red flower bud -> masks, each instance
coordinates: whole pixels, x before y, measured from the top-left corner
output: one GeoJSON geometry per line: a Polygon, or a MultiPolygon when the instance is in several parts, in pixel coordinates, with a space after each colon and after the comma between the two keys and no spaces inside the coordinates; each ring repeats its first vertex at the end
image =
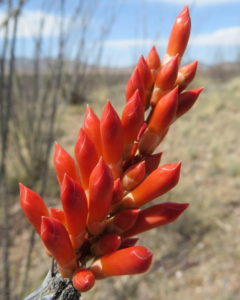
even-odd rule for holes
{"type": "Polygon", "coordinates": [[[112,205],[114,205],[120,202],[123,196],[124,192],[124,190],[123,185],[120,179],[118,178],[114,181],[113,190],[112,205]]]}
{"type": "Polygon", "coordinates": [[[87,199],[85,193],[79,183],[73,180],[66,174],[65,175],[61,187],[61,200],[62,204],[65,214],[67,227],[68,231],[71,236],[72,243],[75,249],[79,248],[79,247],[83,241],[83,236],[87,221],[87,212],[88,214],[87,199]]]}
{"type": "Polygon", "coordinates": [[[166,56],[165,61],[168,61],[168,59],[176,55],[178,53],[181,58],[186,48],[190,34],[191,26],[191,21],[188,8],[186,5],[183,10],[181,12],[177,17],[172,29],[169,40],[166,53],[167,53],[167,58],[166,56]]]}
{"type": "Polygon", "coordinates": [[[19,184],[20,190],[20,204],[22,209],[30,222],[34,227],[38,234],[40,235],[41,224],[41,220],[42,216],[49,216],[49,213],[47,208],[42,198],[35,192],[28,188],[22,184],[19,184]]]}
{"type": "Polygon", "coordinates": [[[84,129],[80,129],[77,141],[75,147],[75,155],[80,169],[80,173],[81,183],[84,189],[88,189],[90,175],[93,169],[97,163],[99,158],[98,157],[95,147],[93,143],[86,133],[84,129]]]}
{"type": "Polygon", "coordinates": [[[150,101],[152,105],[156,105],[161,98],[170,90],[173,88],[177,78],[178,73],[179,57],[177,54],[176,56],[172,58],[169,62],[162,67],[158,73],[157,76],[151,99],[150,101]]]}
{"type": "Polygon", "coordinates": [[[106,255],[102,257],[95,261],[91,267],[91,269],[95,275],[97,279],[100,279],[109,276],[114,276],[136,274],[146,272],[150,266],[152,259],[152,253],[147,249],[141,246],[128,247],[130,248],[121,249],[106,255]]]}
{"type": "Polygon", "coordinates": [[[81,292],[85,292],[91,289],[94,285],[95,281],[95,277],[92,271],[88,269],[78,269],[74,274],[72,279],[73,285],[75,289],[81,292]]]}
{"type": "Polygon", "coordinates": [[[68,234],[64,226],[57,220],[53,218],[47,217],[42,217],[41,233],[41,237],[43,242],[45,246],[51,254],[56,260],[59,266],[59,270],[63,277],[70,278],[76,267],[77,267],[75,254],[68,234]]]}
{"type": "Polygon", "coordinates": [[[55,143],[55,150],[54,161],[57,178],[60,184],[62,183],[64,176],[65,173],[69,175],[73,180],[78,181],[80,180],[77,168],[73,159],[59,144],[55,143]]]}
{"type": "Polygon", "coordinates": [[[153,46],[147,56],[146,61],[147,64],[151,71],[152,75],[153,81],[155,81],[157,73],[161,66],[160,58],[155,46],[153,46]]]}
{"type": "Polygon", "coordinates": [[[144,161],[132,166],[124,173],[122,181],[123,183],[124,188],[129,191],[136,187],[137,185],[141,183],[144,178],[146,174],[145,165],[145,161],[144,161]]]}
{"type": "Polygon", "coordinates": [[[127,231],[123,233],[123,237],[128,237],[139,234],[148,230],[164,225],[168,224],[176,220],[183,212],[188,206],[188,204],[184,203],[178,203],[166,202],[168,203],[163,203],[156,205],[150,207],[141,211],[140,212],[134,226],[127,231]]]}
{"type": "Polygon", "coordinates": [[[53,218],[57,219],[60,222],[66,227],[66,219],[64,211],[60,209],[56,208],[49,208],[50,217],[53,218]]]}
{"type": "Polygon", "coordinates": [[[196,61],[193,62],[184,66],[180,69],[179,69],[177,78],[176,82],[176,86],[177,84],[179,88],[179,92],[183,91],[191,82],[194,78],[196,73],[198,62],[196,61]]]}
{"type": "Polygon", "coordinates": [[[164,96],[157,104],[152,115],[147,129],[144,133],[139,143],[139,149],[142,154],[151,154],[156,148],[162,140],[165,135],[168,128],[175,119],[178,105],[178,87],[177,87],[164,96]]]}
{"type": "Polygon", "coordinates": [[[144,157],[145,165],[146,174],[149,174],[153,172],[159,165],[161,159],[162,153],[162,152],[154,154],[144,157]]]}
{"type": "Polygon", "coordinates": [[[102,155],[101,144],[100,125],[100,121],[97,116],[94,112],[89,105],[87,105],[86,112],[84,120],[84,129],[85,131],[88,135],[95,146],[95,148],[98,154],[98,156],[101,156],[102,155]]]}
{"type": "Polygon", "coordinates": [[[133,95],[129,100],[126,105],[123,111],[121,121],[123,131],[124,147],[125,156],[128,156],[132,147],[133,142],[135,141],[138,135],[140,129],[144,122],[144,109],[140,99],[139,90],[136,90],[133,95]]]}
{"type": "Polygon", "coordinates": [[[137,68],[139,72],[139,74],[143,82],[144,87],[145,91],[147,91],[151,89],[153,85],[153,80],[150,69],[145,60],[143,56],[141,56],[137,64],[137,68]]]}
{"type": "Polygon", "coordinates": [[[136,90],[138,90],[141,101],[144,107],[145,105],[145,95],[144,84],[141,77],[140,76],[138,68],[135,68],[130,78],[127,83],[126,88],[125,95],[126,93],[126,100],[129,101],[129,100],[134,94],[136,90]]]}
{"type": "Polygon", "coordinates": [[[121,122],[116,111],[114,109],[109,101],[108,101],[104,109],[100,123],[100,128],[102,141],[102,145],[103,157],[107,164],[114,164],[118,163],[121,159],[123,151],[123,134],[122,129],[121,122]]]}
{"type": "Polygon", "coordinates": [[[89,207],[88,224],[88,228],[92,234],[98,234],[98,226],[97,224],[103,221],[109,212],[111,207],[113,192],[113,179],[111,171],[101,157],[98,163],[93,170],[90,177],[89,186],[89,207]]]}
{"type": "Polygon", "coordinates": [[[130,207],[139,207],[145,204],[162,195],[172,189],[178,182],[180,174],[181,162],[171,164],[167,164],[160,167],[154,171],[135,189],[124,197],[121,203],[121,207],[129,208],[130,207]]]}
{"type": "Polygon", "coordinates": [[[110,234],[106,234],[102,236],[97,240],[95,244],[92,245],[91,249],[93,253],[97,256],[102,256],[117,250],[120,246],[121,242],[121,237],[118,235],[114,233],[110,234]]]}
{"type": "Polygon", "coordinates": [[[134,225],[137,219],[139,211],[139,209],[126,209],[124,210],[119,212],[109,220],[107,230],[110,232],[116,232],[120,234],[121,233],[128,230],[129,229],[134,225]]]}
{"type": "Polygon", "coordinates": [[[176,118],[178,118],[182,115],[186,113],[194,104],[198,98],[203,89],[204,88],[199,88],[191,90],[182,93],[182,94],[179,95],[178,101],[178,105],[176,114],[176,118]]]}

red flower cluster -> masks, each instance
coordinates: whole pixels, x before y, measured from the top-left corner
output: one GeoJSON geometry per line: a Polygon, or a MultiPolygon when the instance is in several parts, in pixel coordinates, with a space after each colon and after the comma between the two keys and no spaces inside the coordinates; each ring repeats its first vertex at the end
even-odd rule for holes
{"type": "Polygon", "coordinates": [[[23,210],[41,238],[48,255],[55,259],[62,277],[72,279],[74,287],[80,291],[86,291],[94,285],[95,280],[110,276],[141,273],[146,271],[151,264],[152,254],[144,247],[135,245],[138,239],[133,237],[140,233],[172,222],[187,208],[188,204],[172,203],[162,203],[145,208],[141,207],[169,191],[178,183],[181,164],[178,162],[158,167],[162,153],[152,154],[166,135],[171,125],[176,119],[189,110],[198,97],[202,89],[183,91],[193,79],[197,68],[197,61],[179,68],[181,58],[187,45],[190,32],[190,20],[188,8],[186,6],[176,19],[171,33],[167,49],[167,53],[162,63],[154,46],[146,58],[141,57],[126,86],[126,105],[120,118],[109,101],[106,105],[100,120],[88,105],[83,126],[80,130],[75,146],[75,157],[77,162],[57,143],[54,160],[56,173],[61,189],[61,199],[62,209],[52,208],[48,209],[39,195],[23,185],[20,185],[20,202],[23,210]]]}

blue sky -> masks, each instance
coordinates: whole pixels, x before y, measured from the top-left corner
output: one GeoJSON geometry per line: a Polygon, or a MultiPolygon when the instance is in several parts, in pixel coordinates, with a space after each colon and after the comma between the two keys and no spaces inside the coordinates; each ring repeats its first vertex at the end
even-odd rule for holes
{"type": "MultiPolygon", "coordinates": [[[[163,56],[167,40],[174,20],[185,4],[189,5],[192,21],[192,31],[189,46],[185,56],[186,61],[197,59],[207,64],[222,61],[233,61],[240,58],[240,0],[165,0],[85,0],[84,13],[84,17],[79,17],[75,25],[68,27],[69,39],[66,47],[65,56],[70,58],[76,54],[76,50],[84,24],[87,24],[86,43],[86,50],[82,55],[82,60],[93,62],[96,57],[97,51],[92,50],[94,45],[94,49],[98,49],[100,36],[104,34],[105,45],[102,55],[101,64],[113,66],[126,66],[134,64],[140,55],[148,52],[152,44],[156,44],[162,57],[163,56]]],[[[30,57],[34,51],[33,40],[38,34],[41,17],[46,17],[46,25],[43,31],[43,56],[52,56],[57,55],[58,27],[60,20],[59,4],[61,0],[29,0],[24,9],[19,25],[19,33],[17,55],[30,57]]],[[[79,1],[66,0],[65,15],[65,26],[70,21],[72,12],[79,1]]],[[[4,7],[0,6],[0,21],[4,16],[4,7]]],[[[0,43],[2,34],[0,30],[0,43]]]]}

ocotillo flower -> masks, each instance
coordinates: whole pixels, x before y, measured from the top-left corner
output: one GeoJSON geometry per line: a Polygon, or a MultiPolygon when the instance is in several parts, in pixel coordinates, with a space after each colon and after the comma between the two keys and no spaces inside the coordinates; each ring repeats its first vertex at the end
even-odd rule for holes
{"type": "Polygon", "coordinates": [[[191,27],[191,22],[189,14],[189,11],[187,6],[185,6],[183,10],[181,12],[176,19],[176,20],[172,29],[168,43],[168,45],[164,62],[166,63],[170,59],[177,54],[181,57],[182,57],[187,45],[190,33],[191,27]]]}
{"type": "Polygon", "coordinates": [[[64,209],[67,228],[70,235],[73,246],[77,250],[83,242],[84,238],[85,230],[87,219],[88,210],[87,201],[84,190],[82,188],[79,183],[73,180],[66,174],[65,175],[61,185],[61,200],[63,208],[64,209]]]}
{"type": "Polygon", "coordinates": [[[93,244],[91,248],[92,252],[97,256],[102,256],[117,250],[120,247],[121,243],[121,237],[115,233],[111,233],[113,234],[107,234],[102,236],[94,243],[93,244]]]}
{"type": "Polygon", "coordinates": [[[90,107],[91,106],[87,106],[84,121],[84,128],[86,132],[91,139],[95,146],[97,152],[100,157],[102,153],[101,147],[101,143],[100,126],[100,121],[94,112],[90,107]]]}
{"type": "Polygon", "coordinates": [[[157,74],[161,66],[161,63],[160,58],[155,46],[153,46],[147,56],[146,61],[147,64],[151,71],[152,76],[153,80],[154,81],[155,81],[157,74]]]}
{"type": "Polygon", "coordinates": [[[139,90],[137,89],[131,98],[127,102],[122,114],[121,122],[123,131],[124,151],[124,157],[128,157],[131,151],[132,146],[138,135],[139,131],[142,126],[144,122],[144,110],[140,97],[139,90]]]}
{"type": "Polygon", "coordinates": [[[102,151],[104,159],[111,168],[115,178],[119,176],[120,169],[119,164],[121,163],[123,151],[123,132],[120,119],[117,113],[109,101],[108,101],[104,109],[100,123],[100,127],[102,146],[102,151]]]}
{"type": "Polygon", "coordinates": [[[177,54],[176,56],[171,59],[168,63],[161,68],[157,75],[150,101],[153,106],[157,104],[162,97],[173,88],[177,78],[178,73],[179,57],[177,54]]]}
{"type": "Polygon", "coordinates": [[[150,202],[171,190],[179,181],[181,163],[172,163],[159,166],[162,153],[154,153],[170,129],[171,124],[190,109],[203,89],[185,90],[194,77],[197,66],[197,61],[181,67],[180,62],[188,40],[190,29],[190,19],[188,10],[186,6],[178,17],[172,29],[165,59],[162,64],[154,45],[145,59],[141,56],[126,86],[126,102],[121,119],[109,100],[105,106],[100,120],[90,107],[87,107],[83,125],[79,132],[74,150],[76,160],[57,144],[54,159],[56,173],[61,189],[61,201],[63,210],[52,208],[48,209],[39,195],[20,184],[20,202],[23,210],[41,238],[48,251],[58,264],[58,269],[62,276],[71,279],[74,287],[81,292],[87,291],[94,285],[95,279],[100,279],[105,277],[141,273],[147,271],[151,264],[152,254],[144,247],[135,245],[139,239],[131,236],[173,222],[181,215],[188,205],[184,203],[162,203],[151,206],[150,202]],[[150,98],[152,106],[148,109],[150,98]],[[149,208],[143,208],[146,203],[149,208]]]}
{"type": "Polygon", "coordinates": [[[174,164],[168,164],[158,168],[154,171],[138,186],[132,191],[125,196],[124,197],[120,205],[125,208],[134,207],[139,207],[162,195],[167,192],[175,186],[178,182],[180,174],[181,163],[176,163],[174,164]]]}
{"type": "Polygon", "coordinates": [[[128,191],[132,190],[134,188],[139,184],[141,183],[141,182],[144,178],[146,174],[145,163],[145,161],[143,161],[139,163],[130,167],[125,173],[123,176],[122,180],[124,188],[128,191]]]}
{"type": "Polygon", "coordinates": [[[129,101],[134,94],[136,90],[138,90],[141,101],[144,107],[145,105],[145,91],[144,84],[140,75],[139,72],[138,68],[135,68],[130,78],[127,83],[126,88],[125,94],[126,96],[126,100],[129,101]]]}
{"type": "Polygon", "coordinates": [[[91,267],[92,272],[94,273],[97,279],[99,279],[110,276],[114,276],[136,274],[146,272],[150,266],[152,259],[152,254],[145,248],[141,246],[134,246],[128,248],[122,249],[111,253],[102,257],[95,261],[91,267]]]}
{"type": "Polygon", "coordinates": [[[120,202],[121,201],[124,194],[124,188],[121,180],[119,179],[121,178],[116,178],[118,179],[114,180],[113,189],[112,201],[112,205],[114,205],[120,202]]]}
{"type": "Polygon", "coordinates": [[[80,175],[81,183],[84,189],[88,189],[89,183],[89,178],[92,171],[99,159],[98,155],[95,148],[94,144],[88,136],[84,129],[80,129],[75,147],[75,156],[77,160],[79,167],[81,171],[80,175]]]}
{"type": "Polygon", "coordinates": [[[161,159],[162,153],[162,152],[154,154],[144,157],[146,158],[144,158],[145,164],[145,170],[147,175],[148,175],[158,167],[161,159]]]}
{"type": "Polygon", "coordinates": [[[73,159],[59,144],[55,143],[55,152],[54,161],[56,173],[59,184],[61,184],[63,180],[65,173],[69,175],[72,178],[77,181],[80,181],[79,176],[77,168],[73,159]]]}
{"type": "Polygon", "coordinates": [[[65,226],[66,226],[66,219],[64,211],[60,209],[51,207],[50,209],[49,207],[49,212],[51,217],[56,219],[60,222],[65,226]]]}
{"type": "Polygon", "coordinates": [[[196,73],[198,63],[197,61],[193,61],[195,62],[186,65],[179,69],[177,78],[176,83],[176,84],[179,88],[179,92],[183,91],[191,82],[194,78],[196,73]]]}
{"type": "Polygon", "coordinates": [[[163,203],[156,205],[150,207],[141,211],[140,212],[138,216],[137,220],[133,226],[127,231],[126,230],[123,234],[124,237],[130,237],[151,229],[154,228],[168,224],[176,220],[183,212],[188,206],[188,204],[180,203],[175,203],[169,202],[167,203],[163,203]]]}
{"type": "Polygon", "coordinates": [[[89,231],[93,234],[99,234],[103,230],[104,226],[103,222],[107,215],[110,209],[112,203],[113,191],[113,179],[111,171],[102,158],[101,158],[98,163],[93,170],[90,177],[89,186],[89,206],[88,223],[88,227],[89,231]]]}
{"type": "Polygon", "coordinates": [[[41,228],[42,216],[49,216],[49,213],[47,208],[42,198],[35,192],[28,188],[22,184],[20,184],[20,201],[21,207],[24,212],[28,218],[30,222],[34,227],[36,231],[39,235],[40,234],[41,228]]]}
{"type": "Polygon", "coordinates": [[[92,271],[88,269],[78,269],[74,274],[72,279],[73,285],[75,288],[77,290],[81,292],[85,292],[92,288],[94,285],[95,281],[95,277],[92,271]]]}
{"type": "Polygon", "coordinates": [[[120,234],[132,228],[136,221],[138,217],[138,215],[140,211],[139,209],[125,209],[125,210],[118,212],[116,215],[109,219],[109,221],[107,227],[107,231],[111,232],[115,232],[119,234],[120,234]]]}
{"type": "Polygon", "coordinates": [[[182,115],[186,113],[193,105],[196,101],[201,92],[202,92],[203,88],[197,88],[197,89],[186,91],[179,95],[178,104],[176,115],[176,118],[178,118],[182,115]]]}
{"type": "Polygon", "coordinates": [[[63,277],[70,278],[77,266],[75,254],[68,234],[64,226],[60,222],[53,218],[46,217],[42,217],[41,233],[41,237],[43,242],[45,246],[51,254],[56,260],[59,268],[59,270],[63,277]]]}
{"type": "Polygon", "coordinates": [[[140,153],[145,154],[151,154],[156,148],[162,140],[171,124],[176,117],[176,115],[178,104],[178,88],[175,88],[170,92],[163,97],[157,104],[150,119],[148,127],[145,131],[139,143],[139,149],[140,153]]]}
{"type": "Polygon", "coordinates": [[[144,101],[146,109],[149,105],[149,101],[151,96],[152,89],[154,82],[154,80],[150,69],[148,65],[143,56],[141,56],[137,64],[137,68],[139,72],[139,74],[142,80],[144,88],[145,94],[145,99],[144,101]]]}

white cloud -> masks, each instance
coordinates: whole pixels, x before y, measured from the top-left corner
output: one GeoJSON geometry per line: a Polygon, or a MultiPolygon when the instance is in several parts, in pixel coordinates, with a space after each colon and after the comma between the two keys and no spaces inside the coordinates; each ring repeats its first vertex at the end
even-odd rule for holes
{"type": "Polygon", "coordinates": [[[239,27],[235,27],[223,28],[211,33],[193,36],[191,38],[191,44],[194,45],[202,45],[211,46],[209,45],[216,46],[235,46],[240,45],[240,25],[239,27]]]}
{"type": "MultiPolygon", "coordinates": [[[[236,46],[240,45],[240,25],[239,27],[235,27],[223,28],[211,33],[191,36],[189,44],[191,45],[206,46],[236,46]]],[[[157,46],[166,46],[167,42],[166,40],[156,41],[149,39],[124,39],[122,40],[110,40],[106,41],[104,45],[111,48],[117,48],[140,47],[150,47],[154,44],[157,46]]]]}
{"type": "Polygon", "coordinates": [[[183,5],[187,4],[190,5],[192,4],[201,6],[218,4],[231,3],[240,3],[240,0],[144,0],[147,2],[156,2],[163,3],[163,2],[167,3],[183,5]]]}
{"type": "MultiPolygon", "coordinates": [[[[61,20],[59,16],[52,14],[47,13],[40,11],[32,11],[28,10],[23,12],[21,16],[19,17],[18,26],[18,37],[21,38],[28,38],[35,37],[39,35],[40,25],[43,19],[44,21],[44,25],[42,31],[42,36],[45,37],[53,37],[58,35],[59,31],[59,25],[61,20]]],[[[2,23],[5,18],[5,14],[1,13],[0,14],[0,24],[2,23]]],[[[2,37],[4,32],[4,28],[0,30],[0,37],[2,37]]],[[[11,28],[13,26],[13,22],[11,22],[10,24],[11,28]]]]}

